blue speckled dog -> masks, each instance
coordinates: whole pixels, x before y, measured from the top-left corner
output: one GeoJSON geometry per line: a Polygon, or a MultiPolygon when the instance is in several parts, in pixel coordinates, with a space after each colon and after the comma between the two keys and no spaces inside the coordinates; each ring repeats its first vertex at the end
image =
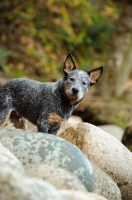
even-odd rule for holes
{"type": "Polygon", "coordinates": [[[33,80],[25,78],[19,78],[13,79],[7,82],[0,90],[0,128],[4,127],[13,110],[20,116],[27,119],[32,123],[37,126],[39,132],[49,133],[52,134],[56,134],[60,127],[63,122],[67,120],[71,115],[76,106],[81,102],[86,95],[89,87],[97,82],[101,76],[103,71],[103,67],[98,68],[91,71],[87,72],[81,70],[77,70],[71,54],[70,52],[65,60],[63,69],[64,73],[64,78],[54,83],[43,83],[33,80]]]}

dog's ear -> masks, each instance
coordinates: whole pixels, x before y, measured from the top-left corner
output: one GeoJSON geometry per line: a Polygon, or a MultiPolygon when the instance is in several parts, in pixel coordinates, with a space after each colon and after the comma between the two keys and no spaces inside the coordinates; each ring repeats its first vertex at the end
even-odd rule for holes
{"type": "Polygon", "coordinates": [[[64,62],[63,72],[66,73],[68,73],[73,70],[76,69],[75,63],[74,63],[71,52],[67,55],[67,56],[64,62]]]}
{"type": "Polygon", "coordinates": [[[88,72],[88,74],[90,78],[90,86],[95,85],[93,84],[97,83],[101,76],[103,72],[103,68],[101,65],[101,67],[94,69],[88,72]]]}

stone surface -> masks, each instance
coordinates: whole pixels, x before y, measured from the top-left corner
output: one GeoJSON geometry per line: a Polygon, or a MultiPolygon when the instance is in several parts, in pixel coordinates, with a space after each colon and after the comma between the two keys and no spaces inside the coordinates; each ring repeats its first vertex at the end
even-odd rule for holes
{"type": "Polygon", "coordinates": [[[78,123],[82,122],[82,120],[79,116],[73,115],[67,120],[69,121],[67,121],[63,124],[58,132],[58,134],[59,134],[65,130],[66,129],[78,123]]]}
{"type": "Polygon", "coordinates": [[[15,171],[13,171],[11,167],[10,167],[6,164],[0,161],[0,200],[45,200],[66,200],[66,198],[60,194],[58,190],[57,190],[51,185],[41,180],[37,179],[26,178],[19,173],[15,171]]]}
{"type": "Polygon", "coordinates": [[[90,160],[98,166],[110,176],[117,184],[121,191],[122,199],[124,200],[128,200],[132,199],[132,154],[122,143],[112,136],[106,132],[93,125],[86,123],[79,123],[73,127],[66,129],[60,136],[73,143],[77,145],[90,160]]]}
{"type": "Polygon", "coordinates": [[[97,126],[108,133],[112,135],[120,141],[122,141],[122,139],[124,131],[123,129],[116,125],[111,125],[113,124],[109,125],[103,125],[97,126]]]}
{"type": "Polygon", "coordinates": [[[54,166],[63,168],[75,174],[81,181],[84,184],[88,191],[93,191],[94,188],[93,171],[92,167],[90,163],[84,154],[74,145],[70,143],[65,140],[53,135],[41,133],[36,133],[26,132],[22,130],[15,130],[11,131],[8,129],[4,129],[0,131],[0,139],[3,145],[7,148],[22,162],[26,169],[30,168],[34,165],[41,164],[55,165],[54,166]]]}
{"type": "Polygon", "coordinates": [[[63,196],[64,194],[65,198],[66,196],[68,200],[108,200],[104,197],[93,193],[86,193],[78,191],[71,191],[67,190],[64,190],[60,191],[63,196]]]}
{"type": "Polygon", "coordinates": [[[50,166],[46,164],[41,165],[32,166],[32,168],[28,169],[27,168],[26,174],[27,176],[39,178],[45,180],[47,182],[48,182],[53,185],[58,189],[76,190],[81,191],[85,191],[86,193],[87,189],[85,187],[77,177],[73,174],[69,172],[64,169],[58,167],[50,166]]]}
{"type": "Polygon", "coordinates": [[[24,168],[21,162],[7,149],[0,143],[0,161],[2,162],[11,168],[12,168],[13,171],[16,171],[22,174],[26,173],[25,172],[24,168]]]}
{"type": "Polygon", "coordinates": [[[121,194],[119,189],[116,183],[103,171],[97,166],[95,164],[91,163],[93,167],[94,173],[94,186],[95,188],[93,192],[97,194],[101,195],[105,197],[109,200],[121,200],[121,194]]]}

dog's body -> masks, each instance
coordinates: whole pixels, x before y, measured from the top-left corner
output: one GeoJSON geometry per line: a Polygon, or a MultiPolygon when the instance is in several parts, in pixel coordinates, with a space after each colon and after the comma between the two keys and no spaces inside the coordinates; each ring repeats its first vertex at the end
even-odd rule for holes
{"type": "Polygon", "coordinates": [[[30,79],[24,78],[13,79],[6,83],[0,90],[0,127],[2,128],[5,124],[11,113],[14,110],[21,116],[27,119],[35,125],[37,126],[39,132],[51,133],[56,134],[60,127],[62,123],[68,119],[77,105],[79,104],[86,95],[89,87],[97,82],[100,77],[102,73],[103,69],[102,67],[91,71],[87,73],[81,70],[77,70],[74,62],[70,53],[69,53],[64,63],[64,71],[65,75],[64,79],[62,79],[54,83],[42,83],[30,79]]]}

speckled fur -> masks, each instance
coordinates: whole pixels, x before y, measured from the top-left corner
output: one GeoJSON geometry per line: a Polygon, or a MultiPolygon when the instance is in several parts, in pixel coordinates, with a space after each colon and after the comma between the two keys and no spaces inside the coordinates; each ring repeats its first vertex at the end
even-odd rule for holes
{"type": "Polygon", "coordinates": [[[64,63],[64,68],[63,68],[65,76],[64,78],[54,83],[43,83],[33,80],[25,78],[21,78],[13,79],[6,83],[0,90],[0,127],[1,129],[4,123],[5,126],[5,120],[9,114],[10,110],[15,110],[21,116],[27,119],[32,123],[37,126],[39,132],[42,132],[56,134],[60,127],[60,122],[66,121],[70,116],[75,108],[82,100],[86,94],[89,86],[97,82],[100,77],[102,73],[103,68],[101,67],[90,72],[85,72],[81,70],[77,70],[74,62],[72,58],[71,53],[69,53],[64,63]],[[95,72],[100,72],[96,79],[94,78],[93,83],[89,76],[94,77],[95,72]],[[51,120],[51,116],[55,115],[56,113],[57,118],[54,117],[55,121],[51,120]],[[71,80],[74,75],[76,78],[75,80],[71,80]],[[77,89],[77,92],[72,90],[77,89]]]}

